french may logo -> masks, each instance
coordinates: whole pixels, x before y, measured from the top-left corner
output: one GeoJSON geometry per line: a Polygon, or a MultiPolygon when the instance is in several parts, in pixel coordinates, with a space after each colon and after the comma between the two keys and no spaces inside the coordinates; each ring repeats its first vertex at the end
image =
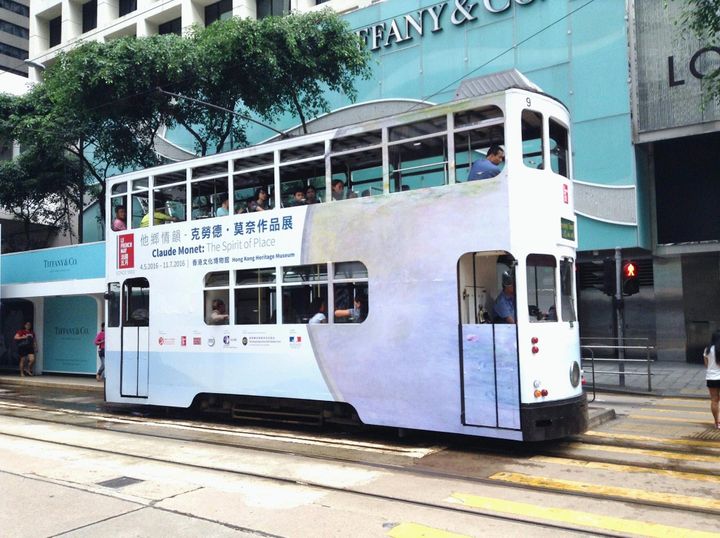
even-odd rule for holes
{"type": "Polygon", "coordinates": [[[484,0],[480,2],[473,2],[469,0],[455,0],[450,8],[451,2],[445,1],[393,19],[389,21],[382,21],[356,31],[356,33],[370,49],[374,51],[412,40],[416,37],[422,38],[428,30],[431,34],[443,30],[443,24],[449,16],[450,23],[455,26],[459,26],[477,19],[478,8],[484,8],[488,13],[497,14],[509,10],[513,4],[520,6],[531,4],[534,0],[484,0]]]}

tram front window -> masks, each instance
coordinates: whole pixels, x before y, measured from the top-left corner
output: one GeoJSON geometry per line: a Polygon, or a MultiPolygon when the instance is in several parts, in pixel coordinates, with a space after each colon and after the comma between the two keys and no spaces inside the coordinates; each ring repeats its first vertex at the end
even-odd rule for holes
{"type": "Polygon", "coordinates": [[[565,177],[569,177],[568,162],[569,164],[569,148],[568,129],[557,121],[551,118],[549,122],[550,154],[550,160],[552,171],[565,177]]]}
{"type": "Polygon", "coordinates": [[[561,294],[562,321],[573,322],[577,321],[577,316],[575,308],[574,293],[574,284],[573,280],[574,274],[574,265],[572,259],[566,258],[560,262],[561,294]]]}
{"type": "Polygon", "coordinates": [[[545,169],[543,154],[543,116],[539,113],[528,109],[522,111],[522,137],[523,159],[525,166],[535,169],[545,169]]]}
{"type": "Polygon", "coordinates": [[[558,317],[556,302],[556,261],[554,257],[549,255],[533,254],[527,257],[527,293],[530,322],[558,322],[558,317]]]}

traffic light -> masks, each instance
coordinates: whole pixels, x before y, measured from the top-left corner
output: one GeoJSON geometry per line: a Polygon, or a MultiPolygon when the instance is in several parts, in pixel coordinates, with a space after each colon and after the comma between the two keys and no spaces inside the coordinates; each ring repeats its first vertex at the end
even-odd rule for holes
{"type": "Polygon", "coordinates": [[[616,292],[616,283],[615,260],[611,258],[605,258],[603,261],[603,282],[602,291],[607,295],[614,296],[616,292]]]}
{"type": "Polygon", "coordinates": [[[633,295],[639,292],[638,265],[632,261],[627,261],[623,263],[622,272],[622,287],[623,295],[628,296],[633,295]]]}

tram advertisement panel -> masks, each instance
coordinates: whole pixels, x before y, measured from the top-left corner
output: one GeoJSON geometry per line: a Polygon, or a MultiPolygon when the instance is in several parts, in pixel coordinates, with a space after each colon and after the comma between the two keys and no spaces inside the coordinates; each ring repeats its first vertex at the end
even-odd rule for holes
{"type": "Polygon", "coordinates": [[[301,248],[306,208],[297,209],[272,211],[272,216],[266,216],[262,213],[245,214],[198,221],[194,221],[185,227],[175,227],[166,230],[161,226],[137,229],[134,233],[121,234],[118,238],[118,247],[116,264],[117,270],[134,269],[146,272],[170,269],[195,268],[212,268],[231,264],[236,267],[252,268],[280,264],[295,264],[300,260],[301,248]]]}

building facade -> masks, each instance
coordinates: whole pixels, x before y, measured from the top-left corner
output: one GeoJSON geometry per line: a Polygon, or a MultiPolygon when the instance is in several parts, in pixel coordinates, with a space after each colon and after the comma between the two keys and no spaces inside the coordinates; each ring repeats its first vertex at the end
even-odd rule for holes
{"type": "Polygon", "coordinates": [[[29,57],[29,19],[30,13],[29,0],[0,0],[0,71],[26,77],[28,76],[28,68],[24,61],[29,57]]]}
{"type": "MultiPolygon", "coordinates": [[[[640,263],[641,292],[625,299],[625,335],[649,338],[659,360],[696,360],[697,349],[720,324],[720,310],[712,301],[720,290],[720,234],[713,219],[714,165],[715,146],[720,141],[717,105],[704,101],[702,79],[720,64],[720,52],[688,37],[677,24],[679,2],[662,3],[655,0],[596,0],[591,2],[527,0],[438,1],[278,0],[167,1],[133,0],[76,2],[72,0],[36,0],[30,8],[30,59],[48,66],[58,52],[83,39],[108,40],[127,35],[139,37],[168,32],[179,32],[193,24],[207,24],[227,16],[260,17],[298,10],[330,8],[339,11],[372,52],[373,77],[358,82],[358,106],[338,96],[331,96],[333,111],[350,122],[382,109],[391,111],[398,102],[440,103],[454,99],[462,80],[515,67],[546,92],[566,103],[573,118],[575,194],[579,241],[579,288],[581,329],[584,336],[613,336],[616,330],[613,302],[600,289],[602,260],[619,248],[623,257],[640,263]]],[[[168,133],[168,143],[182,149],[182,133],[168,133]]],[[[291,129],[298,121],[287,117],[276,128],[291,129]]],[[[30,77],[39,78],[42,72],[33,70],[30,77]]]]}

